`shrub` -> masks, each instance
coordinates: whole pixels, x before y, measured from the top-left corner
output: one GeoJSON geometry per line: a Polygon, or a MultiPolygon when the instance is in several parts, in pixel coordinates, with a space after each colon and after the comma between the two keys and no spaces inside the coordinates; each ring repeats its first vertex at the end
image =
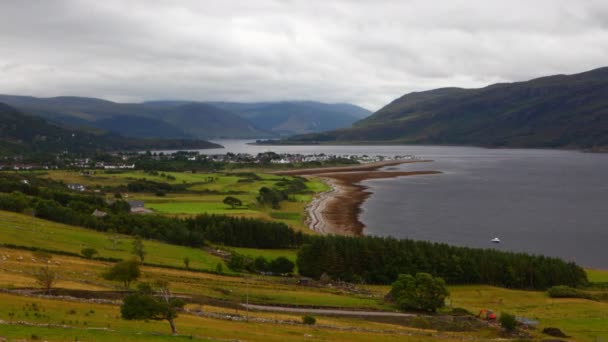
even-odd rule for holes
{"type": "Polygon", "coordinates": [[[555,337],[569,338],[570,336],[567,335],[562,331],[558,328],[552,327],[546,327],[548,328],[544,328],[542,332],[545,334],[555,337]]]}
{"type": "Polygon", "coordinates": [[[271,261],[268,266],[269,266],[270,271],[276,274],[289,274],[293,273],[293,272],[295,265],[294,263],[285,257],[281,256],[271,261]]]}
{"type": "Polygon", "coordinates": [[[81,253],[85,258],[90,259],[95,255],[99,253],[98,252],[96,249],[89,247],[88,247],[81,250],[81,253]]]}
{"type": "Polygon", "coordinates": [[[393,283],[391,293],[400,310],[410,310],[435,311],[445,305],[445,299],[449,294],[444,280],[438,277],[434,277],[427,273],[417,273],[415,276],[400,274],[398,280],[393,283]]]}
{"type": "Polygon", "coordinates": [[[513,331],[515,330],[517,326],[517,322],[515,316],[509,313],[503,312],[502,312],[499,319],[499,324],[500,322],[501,327],[508,331],[513,331]]]}
{"type": "Polygon", "coordinates": [[[552,298],[580,298],[592,300],[597,300],[597,298],[590,294],[580,290],[568,286],[562,285],[557,286],[553,286],[547,290],[547,294],[552,298]]]}
{"type": "Polygon", "coordinates": [[[308,315],[304,316],[303,315],[302,320],[303,324],[309,325],[313,325],[316,324],[316,318],[312,316],[308,315]]]}

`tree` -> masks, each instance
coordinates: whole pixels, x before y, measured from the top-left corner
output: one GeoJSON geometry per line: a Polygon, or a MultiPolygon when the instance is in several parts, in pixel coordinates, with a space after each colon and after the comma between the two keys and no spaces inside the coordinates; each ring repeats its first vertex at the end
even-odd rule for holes
{"type": "Polygon", "coordinates": [[[56,281],[58,277],[56,272],[49,268],[49,263],[52,258],[52,254],[42,251],[35,251],[32,253],[33,257],[46,265],[41,267],[33,273],[36,283],[42,287],[45,291],[48,294],[56,281]]]}
{"type": "Polygon", "coordinates": [[[316,318],[312,316],[308,315],[302,317],[302,323],[308,325],[312,325],[316,324],[316,318]]]}
{"type": "Polygon", "coordinates": [[[510,332],[515,330],[517,326],[517,321],[514,315],[505,312],[501,312],[501,314],[499,318],[499,322],[501,326],[502,327],[506,330],[510,332]]]}
{"type": "Polygon", "coordinates": [[[254,263],[253,265],[255,270],[259,272],[264,272],[268,271],[269,267],[269,264],[267,260],[262,256],[258,256],[254,261],[254,263]]]}
{"type": "Polygon", "coordinates": [[[190,258],[188,257],[184,257],[183,262],[185,266],[186,269],[189,269],[190,262],[190,258]]]}
{"type": "Polygon", "coordinates": [[[391,293],[397,304],[401,310],[410,310],[435,311],[445,305],[445,299],[449,294],[444,280],[438,277],[434,277],[427,273],[418,273],[414,276],[401,274],[398,278],[392,285],[391,293]]]}
{"type": "Polygon", "coordinates": [[[228,196],[224,198],[223,203],[230,206],[233,210],[234,209],[237,207],[243,206],[242,205],[242,201],[237,198],[230,196],[228,196]]]}
{"type": "Polygon", "coordinates": [[[170,291],[168,282],[164,281],[157,281],[153,287],[149,285],[139,286],[137,292],[124,298],[121,308],[121,318],[128,320],[167,320],[170,325],[172,335],[177,333],[174,320],[178,315],[178,311],[182,309],[185,304],[183,300],[173,297],[170,291]],[[153,293],[156,289],[156,295],[153,293]]]}
{"type": "Polygon", "coordinates": [[[134,259],[123,261],[114,264],[112,267],[102,274],[102,277],[107,280],[115,281],[119,281],[123,283],[125,289],[129,289],[131,282],[138,279],[141,274],[139,267],[139,263],[134,259]]]}
{"type": "Polygon", "coordinates": [[[288,274],[293,273],[293,272],[295,265],[294,263],[285,257],[281,256],[273,260],[269,263],[269,267],[270,271],[276,274],[288,274]]]}
{"type": "Polygon", "coordinates": [[[146,254],[144,246],[143,241],[140,236],[136,236],[132,243],[132,254],[136,255],[140,260],[141,265],[142,264],[144,263],[144,259],[146,254]]]}
{"type": "Polygon", "coordinates": [[[89,247],[88,247],[81,250],[81,253],[85,258],[90,259],[95,255],[99,253],[98,252],[96,249],[89,247]]]}
{"type": "Polygon", "coordinates": [[[45,291],[48,294],[56,281],[58,277],[56,272],[50,269],[48,265],[40,268],[33,274],[37,284],[41,286],[45,291]]]}

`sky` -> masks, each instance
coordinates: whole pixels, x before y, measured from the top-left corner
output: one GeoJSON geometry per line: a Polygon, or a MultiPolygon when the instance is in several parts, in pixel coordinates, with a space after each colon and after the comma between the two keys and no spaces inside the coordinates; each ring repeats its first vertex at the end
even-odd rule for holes
{"type": "Polygon", "coordinates": [[[405,93],[449,86],[473,88],[499,82],[521,81],[552,74],[572,74],[608,65],[608,1],[562,0],[484,0],[366,1],[360,0],[246,1],[76,0],[72,1],[38,0],[27,1],[3,0],[0,4],[0,93],[45,97],[67,95],[96,97],[122,102],[135,102],[158,99],[175,99],[205,101],[259,101],[308,100],[354,103],[374,111],[405,93]]]}

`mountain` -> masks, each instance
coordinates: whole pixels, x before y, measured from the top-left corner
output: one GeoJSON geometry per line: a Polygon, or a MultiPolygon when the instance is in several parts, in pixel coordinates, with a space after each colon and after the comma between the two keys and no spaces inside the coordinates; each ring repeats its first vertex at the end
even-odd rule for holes
{"type": "Polygon", "coordinates": [[[181,128],[186,134],[197,137],[226,138],[246,138],[269,137],[274,135],[260,129],[250,122],[231,112],[208,104],[192,102],[184,104],[168,105],[157,111],[157,113],[162,113],[165,121],[181,128]]]}
{"type": "Polygon", "coordinates": [[[355,122],[371,114],[367,109],[350,104],[331,104],[309,101],[288,101],[284,102],[248,103],[220,102],[210,102],[211,105],[233,112],[250,121],[256,126],[283,136],[289,135],[323,131],[349,127],[355,122]]]}
{"type": "Polygon", "coordinates": [[[602,68],[574,75],[556,75],[523,82],[493,84],[479,89],[445,88],[407,94],[395,100],[369,117],[355,123],[353,127],[316,134],[301,135],[288,139],[284,143],[339,142],[365,142],[378,143],[471,145],[493,147],[583,148],[600,149],[608,147],[608,68],[602,68]]]}
{"type": "Polygon", "coordinates": [[[214,148],[222,146],[201,140],[176,140],[142,139],[126,138],[116,134],[63,127],[50,123],[39,117],[30,116],[22,113],[16,108],[0,103],[0,151],[4,153],[20,153],[27,154],[41,152],[53,153],[67,151],[75,153],[89,153],[101,150],[106,151],[127,150],[164,149],[184,149],[214,148]]]}
{"type": "Polygon", "coordinates": [[[372,113],[365,109],[351,104],[328,104],[310,101],[301,101],[254,103],[171,101],[150,101],[142,103],[120,103],[94,98],[67,96],[44,98],[10,95],[0,95],[0,101],[15,107],[28,114],[42,117],[56,123],[67,124],[76,127],[92,127],[99,128],[131,137],[162,138],[265,138],[330,130],[351,126],[354,122],[372,113]]]}
{"type": "Polygon", "coordinates": [[[150,118],[132,115],[120,115],[105,119],[101,119],[94,122],[94,126],[99,128],[126,136],[144,138],[148,138],[152,137],[157,138],[180,138],[189,137],[184,131],[173,125],[164,121],[150,118]]]}
{"type": "Polygon", "coordinates": [[[0,95],[0,101],[15,107],[28,114],[42,117],[57,123],[67,124],[77,127],[97,127],[132,137],[161,138],[216,138],[221,137],[244,138],[270,137],[274,134],[262,131],[246,120],[237,115],[210,105],[187,102],[150,102],[141,104],[135,103],[118,103],[94,98],[70,97],[37,98],[26,96],[0,95]]]}

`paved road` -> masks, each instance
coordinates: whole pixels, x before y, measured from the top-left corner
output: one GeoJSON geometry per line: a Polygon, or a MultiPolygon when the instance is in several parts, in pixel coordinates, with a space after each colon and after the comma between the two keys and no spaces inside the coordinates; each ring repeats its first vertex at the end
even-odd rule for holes
{"type": "Polygon", "coordinates": [[[418,315],[413,314],[394,312],[370,311],[343,310],[341,309],[324,309],[302,308],[298,308],[274,306],[268,306],[248,304],[242,304],[242,306],[251,310],[279,312],[298,313],[321,314],[347,316],[365,316],[388,317],[413,317],[418,315]]]}

